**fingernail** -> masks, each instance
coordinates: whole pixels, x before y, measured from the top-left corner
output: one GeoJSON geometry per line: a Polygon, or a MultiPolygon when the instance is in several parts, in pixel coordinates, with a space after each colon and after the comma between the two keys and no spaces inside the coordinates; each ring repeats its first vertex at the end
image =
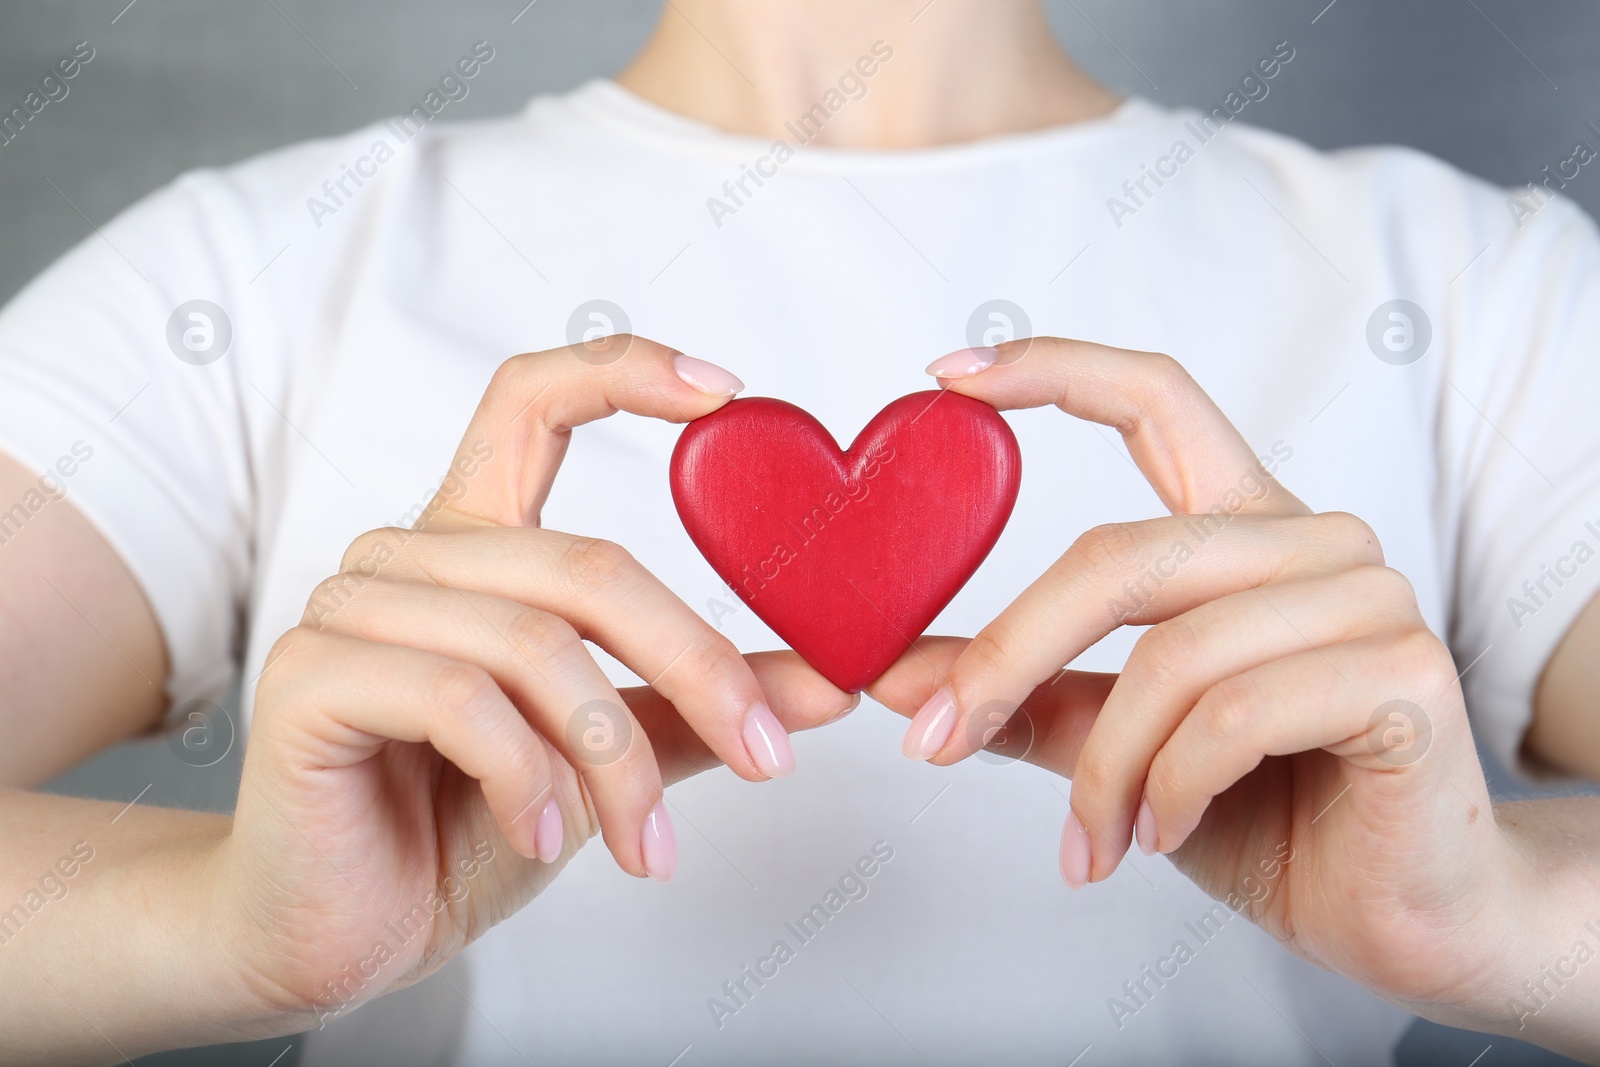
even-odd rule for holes
{"type": "Polygon", "coordinates": [[[674,875],[677,864],[677,848],[674,829],[663,799],[655,805],[645,819],[641,840],[643,862],[647,875],[654,880],[665,882],[674,875]]]}
{"type": "Polygon", "coordinates": [[[679,353],[673,356],[673,368],[680,379],[698,391],[714,397],[733,397],[745,388],[744,383],[732,373],[711,363],[679,353]]]}
{"type": "Polygon", "coordinates": [[[822,725],[830,725],[843,719],[848,716],[859,707],[863,696],[859,692],[852,695],[852,699],[848,706],[825,721],[822,725]]]}
{"type": "Polygon", "coordinates": [[[747,749],[758,768],[770,778],[785,777],[795,771],[796,757],[787,733],[765,703],[756,702],[746,715],[742,732],[747,749]]]}
{"type": "Polygon", "coordinates": [[[536,852],[538,859],[545,863],[551,863],[560,857],[563,844],[563,824],[561,812],[553,798],[547,804],[539,816],[535,833],[536,852]]]}
{"type": "Polygon", "coordinates": [[[1086,831],[1075,812],[1069,811],[1063,830],[1059,859],[1061,875],[1065,883],[1072,889],[1080,889],[1088,883],[1090,874],[1091,856],[1090,840],[1086,831]]]}
{"type": "Polygon", "coordinates": [[[1000,357],[999,349],[992,347],[981,347],[961,350],[942,357],[929,365],[925,372],[939,378],[958,378],[969,377],[980,373],[996,363],[1000,357]]]}
{"type": "Polygon", "coordinates": [[[1159,849],[1164,855],[1170,855],[1183,846],[1199,826],[1199,819],[1180,834],[1169,832],[1167,836],[1167,847],[1159,849]]]}
{"type": "Polygon", "coordinates": [[[948,687],[936,693],[916,714],[909,727],[903,743],[903,752],[908,758],[919,761],[928,761],[942,749],[952,734],[957,716],[957,710],[953,693],[948,687]]]}
{"type": "Polygon", "coordinates": [[[1157,849],[1158,838],[1155,818],[1147,799],[1141,802],[1135,825],[1135,835],[1141,852],[1147,856],[1153,856],[1157,849]]]}

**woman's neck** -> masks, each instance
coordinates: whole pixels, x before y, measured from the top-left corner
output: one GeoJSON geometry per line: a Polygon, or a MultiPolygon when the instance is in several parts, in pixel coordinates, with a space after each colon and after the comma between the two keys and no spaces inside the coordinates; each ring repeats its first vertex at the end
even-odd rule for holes
{"type": "Polygon", "coordinates": [[[674,0],[669,0],[654,36],[617,80],[632,92],[664,108],[735,133],[792,140],[798,128],[808,143],[857,148],[911,148],[953,143],[1071,123],[1105,115],[1116,107],[1118,98],[1086,76],[1058,47],[1038,0],[674,0]]]}

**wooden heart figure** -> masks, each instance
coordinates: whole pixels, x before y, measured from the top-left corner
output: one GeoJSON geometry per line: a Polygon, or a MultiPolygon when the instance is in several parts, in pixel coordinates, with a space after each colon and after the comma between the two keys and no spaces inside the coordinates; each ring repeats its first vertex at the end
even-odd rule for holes
{"type": "Polygon", "coordinates": [[[1016,439],[1004,419],[989,405],[955,393],[927,391],[897,399],[873,418],[846,452],[814,417],[792,404],[769,398],[738,399],[687,427],[674,449],[670,473],[674,502],[690,537],[721,578],[775,633],[837,687],[858,693],[885,671],[935,619],[991,551],[1014,508],[1022,463],[1016,439]]]}

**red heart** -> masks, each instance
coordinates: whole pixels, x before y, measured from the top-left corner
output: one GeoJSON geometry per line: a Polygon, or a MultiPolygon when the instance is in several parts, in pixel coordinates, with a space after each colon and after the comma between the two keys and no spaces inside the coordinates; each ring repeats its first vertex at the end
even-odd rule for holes
{"type": "Polygon", "coordinates": [[[687,426],[674,449],[670,473],[674,500],[689,535],[717,573],[775,633],[839,688],[856,693],[881,675],[923,632],[989,554],[1011,514],[1020,481],[1020,451],[1008,425],[991,406],[959,394],[929,390],[896,400],[876,415],[845,453],[816,419],[796,406],[767,397],[737,400],[687,426]]]}

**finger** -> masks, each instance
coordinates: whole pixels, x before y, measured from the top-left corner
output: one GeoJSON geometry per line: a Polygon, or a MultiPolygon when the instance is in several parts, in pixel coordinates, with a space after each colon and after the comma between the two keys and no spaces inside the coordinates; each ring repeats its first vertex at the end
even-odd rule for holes
{"type": "MultiPolygon", "coordinates": [[[[769,696],[771,708],[785,732],[792,733],[826,725],[844,717],[858,705],[860,697],[837,689],[794,652],[785,650],[750,654],[745,657],[761,686],[769,696]]],[[[670,701],[650,687],[635,687],[619,690],[650,740],[667,786],[723,764],[720,758],[679,714],[670,701]]]]}
{"type": "Polygon", "coordinates": [[[1069,550],[980,633],[949,670],[945,684],[919,713],[907,735],[906,755],[946,766],[971,754],[968,718],[975,708],[994,702],[1020,703],[1029,692],[1119,626],[1157,623],[1232,593],[1262,585],[1382,561],[1371,528],[1353,516],[1333,513],[1319,516],[1236,516],[1222,523],[1181,516],[1098,527],[1077,540],[1069,550]]]}
{"type": "MultiPolygon", "coordinates": [[[[718,758],[746,780],[762,781],[794,772],[794,749],[739,649],[616,543],[554,532],[488,526],[465,535],[416,534],[388,571],[391,575],[506,597],[567,619],[582,637],[601,646],[668,700],[709,745],[718,758]]],[[[364,558],[369,552],[361,538],[346,556],[347,564],[364,558]]]]}
{"type": "MultiPolygon", "coordinates": [[[[1140,812],[1144,784],[1156,755],[1208,690],[1225,679],[1282,658],[1374,634],[1399,631],[1418,620],[1416,601],[1410,584],[1395,571],[1372,565],[1312,579],[1278,583],[1213,600],[1155,626],[1140,637],[1084,746],[1073,775],[1072,806],[1084,826],[1091,828],[1089,882],[1110,876],[1126,852],[1140,812]]],[[[1313,683],[1327,688],[1343,681],[1328,663],[1313,683]]]]}
{"type": "Polygon", "coordinates": [[[942,686],[961,653],[970,643],[970,639],[946,636],[925,635],[916,639],[910,648],[865,690],[868,695],[903,716],[910,717],[942,686]]]}
{"type": "MultiPolygon", "coordinates": [[[[1019,705],[997,702],[979,706],[977,713],[967,718],[968,743],[973,749],[986,748],[1003,758],[1020,759],[1071,779],[1081,751],[1118,675],[1103,673],[1061,670],[1022,699],[1019,705]]],[[[943,685],[952,665],[971,641],[964,638],[930,636],[921,638],[867,690],[869,695],[903,717],[912,718],[943,685]]]]}
{"type": "Polygon", "coordinates": [[[743,383],[724,369],[643,338],[619,335],[588,343],[513,357],[497,369],[454,457],[447,479],[417,525],[420,529],[467,519],[509,526],[536,526],[574,427],[623,411],[680,424],[717,410],[743,388],[743,383]]]}
{"type": "Polygon", "coordinates": [[[258,728],[266,737],[291,728],[299,733],[296,742],[319,767],[346,767],[371,758],[390,741],[426,743],[478,783],[501,831],[517,853],[529,858],[550,857],[551,842],[537,840],[543,812],[556,796],[552,763],[543,743],[489,674],[473,663],[434,653],[297,627],[278,642],[268,662],[274,666],[262,675],[259,706],[289,709],[288,715],[263,716],[258,728]]]}
{"type": "MultiPolygon", "coordinates": [[[[1442,744],[1461,749],[1462,758],[1471,758],[1471,741],[1460,705],[1453,662],[1443,644],[1421,624],[1403,633],[1364,638],[1279,659],[1218,683],[1208,690],[1154,758],[1146,785],[1157,850],[1170,853],[1181,846],[1198,826],[1209,804],[1266,758],[1324,749],[1349,761],[1357,773],[1373,773],[1375,782],[1404,776],[1426,766],[1428,753],[1442,744]]],[[[1320,803],[1312,822],[1328,810],[1320,803]]],[[[1446,756],[1439,766],[1460,765],[1446,756]]],[[[1414,788],[1394,780],[1392,789],[1414,788]]]]}
{"type": "Polygon", "coordinates": [[[1053,338],[1034,338],[1010,342],[996,349],[967,350],[943,358],[927,368],[945,387],[1005,409],[1055,405],[1070,415],[1117,429],[1123,436],[1135,462],[1165,504],[1175,514],[1252,512],[1302,515],[1310,510],[1269,475],[1267,466],[1179,362],[1166,355],[1125,350],[1082,341],[1053,338]]]}
{"type": "Polygon", "coordinates": [[[634,876],[665,880],[675,866],[675,850],[670,839],[670,820],[661,806],[663,786],[650,741],[571,625],[555,615],[493,595],[426,584],[379,579],[369,582],[344,609],[322,623],[325,630],[415,649],[475,665],[496,682],[530,724],[577,770],[591,796],[603,838],[620,866],[634,876]]]}

